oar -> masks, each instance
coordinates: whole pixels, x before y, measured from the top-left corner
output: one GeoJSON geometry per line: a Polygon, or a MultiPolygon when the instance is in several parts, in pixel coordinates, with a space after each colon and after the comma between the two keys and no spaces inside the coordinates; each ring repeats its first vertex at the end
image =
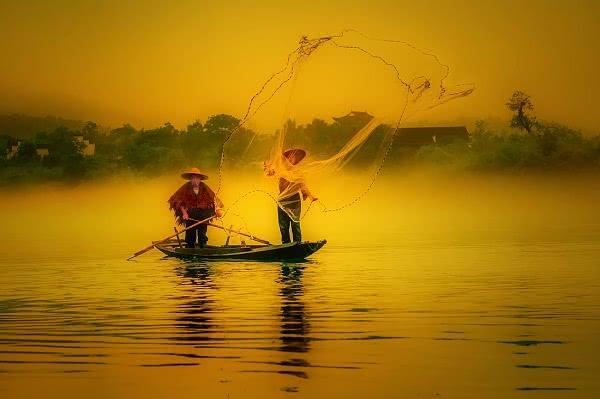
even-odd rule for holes
{"type": "MultiPolygon", "coordinates": [[[[229,234],[234,233],[247,237],[254,241],[268,245],[272,244],[268,241],[249,234],[238,231],[230,229],[221,226],[210,223],[207,223],[208,226],[215,227],[223,230],[229,233],[229,234]]],[[[194,219],[190,219],[194,221],[196,220],[194,219]]]]}
{"type": "MultiPolygon", "coordinates": [[[[180,231],[176,231],[176,233],[169,236],[161,240],[155,242],[151,245],[137,252],[126,260],[130,260],[152,249],[157,245],[165,242],[181,233],[193,228],[201,224],[207,223],[211,220],[217,216],[212,216],[210,217],[199,221],[180,231]]],[[[192,220],[196,219],[189,219],[192,220]]]]}

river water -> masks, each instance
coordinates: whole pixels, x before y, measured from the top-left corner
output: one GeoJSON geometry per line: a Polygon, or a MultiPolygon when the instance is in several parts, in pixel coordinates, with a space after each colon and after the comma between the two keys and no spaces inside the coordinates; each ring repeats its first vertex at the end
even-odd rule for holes
{"type": "MultiPolygon", "coordinates": [[[[33,189],[5,194],[0,201],[3,222],[0,267],[0,397],[5,398],[53,397],[68,398],[144,397],[271,398],[307,397],[356,398],[442,397],[457,398],[593,398],[600,393],[600,217],[597,206],[600,192],[593,177],[571,181],[542,178],[449,179],[415,177],[383,181],[363,202],[344,214],[310,214],[303,223],[306,239],[328,238],[329,243],[305,263],[270,263],[236,262],[188,263],[165,259],[156,250],[127,263],[129,254],[173,230],[163,199],[174,187],[162,181],[62,189],[33,189]]],[[[268,239],[277,239],[274,210],[256,205],[254,222],[268,239]]],[[[213,231],[210,239],[218,243],[224,238],[213,231]]]]}

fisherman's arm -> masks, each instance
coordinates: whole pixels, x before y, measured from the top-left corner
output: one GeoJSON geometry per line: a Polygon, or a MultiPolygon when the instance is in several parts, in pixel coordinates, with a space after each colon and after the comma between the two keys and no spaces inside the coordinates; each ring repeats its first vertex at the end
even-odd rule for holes
{"type": "Polygon", "coordinates": [[[214,198],[215,211],[215,215],[220,218],[221,217],[225,214],[224,213],[223,209],[224,205],[223,203],[218,196],[215,195],[214,198]]]}
{"type": "Polygon", "coordinates": [[[189,216],[187,212],[187,209],[182,204],[179,209],[181,213],[182,216],[181,216],[183,220],[188,220],[189,218],[189,216]]]}
{"type": "Polygon", "coordinates": [[[301,192],[304,199],[309,199],[313,202],[318,200],[318,197],[317,197],[312,193],[304,182],[302,182],[301,185],[301,192]]]}
{"type": "Polygon", "coordinates": [[[219,218],[223,216],[224,214],[223,208],[224,206],[222,201],[215,195],[214,199],[215,215],[215,216],[219,218]]]}
{"type": "Polygon", "coordinates": [[[217,217],[221,218],[224,214],[223,208],[224,206],[223,202],[221,200],[208,185],[204,184],[205,189],[211,199],[213,203],[216,218],[217,217]]]}
{"type": "Polygon", "coordinates": [[[265,161],[263,163],[263,170],[266,176],[271,176],[275,175],[275,171],[272,165],[272,163],[265,161]]]}

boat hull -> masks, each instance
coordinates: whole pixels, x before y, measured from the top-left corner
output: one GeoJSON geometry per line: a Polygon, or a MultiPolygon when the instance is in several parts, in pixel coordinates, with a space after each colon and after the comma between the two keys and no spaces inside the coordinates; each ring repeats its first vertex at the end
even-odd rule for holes
{"type": "Polygon", "coordinates": [[[305,259],[320,249],[326,244],[326,240],[311,242],[297,242],[279,245],[221,246],[207,246],[203,248],[184,248],[172,243],[161,244],[155,246],[167,256],[185,260],[195,261],[200,260],[241,260],[264,261],[296,261],[305,259]]]}

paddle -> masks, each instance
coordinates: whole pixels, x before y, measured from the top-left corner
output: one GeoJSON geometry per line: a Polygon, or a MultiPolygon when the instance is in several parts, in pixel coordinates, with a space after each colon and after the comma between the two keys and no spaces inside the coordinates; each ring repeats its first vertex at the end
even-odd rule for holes
{"type": "MultiPolygon", "coordinates": [[[[198,225],[206,223],[215,218],[217,216],[211,216],[211,217],[198,221],[192,225],[191,225],[180,231],[176,231],[175,233],[161,240],[155,242],[151,245],[137,252],[133,255],[127,259],[128,261],[152,249],[157,245],[165,242],[174,237],[179,235],[181,233],[198,226],[198,225]]],[[[196,219],[189,219],[192,220],[196,219]]]]}

